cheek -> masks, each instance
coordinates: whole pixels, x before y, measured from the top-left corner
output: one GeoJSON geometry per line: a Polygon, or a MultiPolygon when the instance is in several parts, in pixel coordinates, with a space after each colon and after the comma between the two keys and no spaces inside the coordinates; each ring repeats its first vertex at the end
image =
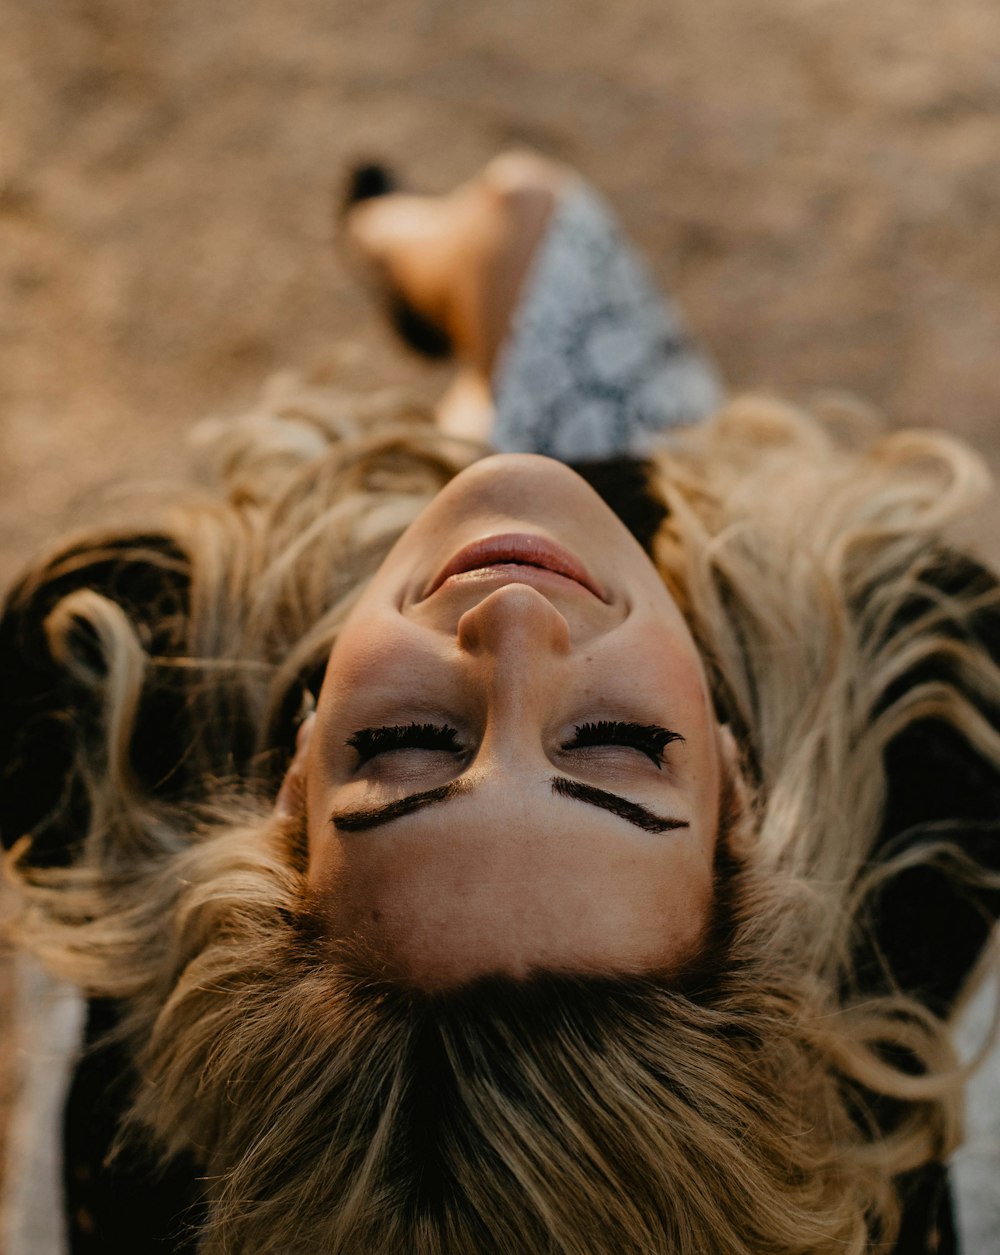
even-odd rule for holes
{"type": "Polygon", "coordinates": [[[714,731],[716,719],[701,659],[684,626],[648,620],[629,625],[628,633],[605,653],[595,656],[590,686],[597,692],[602,684],[623,695],[627,692],[650,716],[665,720],[682,732],[689,750],[700,751],[707,747],[710,730],[714,731]]]}
{"type": "Polygon", "coordinates": [[[695,645],[682,621],[676,623],[647,620],[635,626],[629,651],[636,667],[648,682],[675,692],[686,701],[702,700],[706,689],[703,666],[695,645]]]}
{"type": "Polygon", "coordinates": [[[629,657],[628,670],[645,701],[662,705],[663,718],[674,721],[685,737],[684,745],[676,750],[676,760],[683,773],[685,785],[690,790],[696,811],[703,819],[707,836],[702,843],[710,858],[714,850],[714,832],[721,786],[720,729],[700,656],[685,627],[667,631],[660,623],[647,623],[635,632],[629,657]]]}
{"type": "Polygon", "coordinates": [[[357,728],[383,722],[399,722],[408,704],[434,702],[446,686],[447,676],[442,670],[441,659],[427,639],[428,633],[389,608],[366,614],[357,614],[349,620],[330,654],[318,703],[316,737],[321,757],[331,754],[357,728]]]}
{"type": "Polygon", "coordinates": [[[406,650],[407,644],[403,621],[397,616],[373,609],[366,613],[363,602],[351,615],[338,637],[328,658],[321,699],[337,701],[345,693],[363,686],[393,668],[401,652],[406,650]]]}

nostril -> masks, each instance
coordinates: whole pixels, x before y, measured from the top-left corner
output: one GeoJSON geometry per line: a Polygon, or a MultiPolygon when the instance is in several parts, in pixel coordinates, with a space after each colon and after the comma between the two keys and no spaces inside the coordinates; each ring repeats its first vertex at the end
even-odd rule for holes
{"type": "Polygon", "coordinates": [[[461,615],[457,627],[457,638],[460,648],[469,652],[478,652],[480,645],[480,638],[477,620],[475,614],[477,607],[461,615]]]}

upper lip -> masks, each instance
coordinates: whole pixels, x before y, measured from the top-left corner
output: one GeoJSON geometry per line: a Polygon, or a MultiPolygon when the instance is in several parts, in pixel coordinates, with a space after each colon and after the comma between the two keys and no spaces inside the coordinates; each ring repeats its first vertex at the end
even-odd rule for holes
{"type": "Polygon", "coordinates": [[[603,590],[576,556],[548,537],[530,533],[505,533],[475,540],[455,553],[435,575],[423,594],[424,598],[429,597],[451,576],[469,571],[506,563],[536,567],[570,578],[603,601],[607,600],[603,590]]]}

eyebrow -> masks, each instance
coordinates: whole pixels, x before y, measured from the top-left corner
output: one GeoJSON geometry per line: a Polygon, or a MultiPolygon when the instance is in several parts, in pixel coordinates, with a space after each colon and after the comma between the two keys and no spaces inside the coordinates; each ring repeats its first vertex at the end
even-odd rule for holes
{"type": "Polygon", "coordinates": [[[473,786],[468,780],[456,779],[447,784],[408,795],[387,804],[334,813],[331,817],[332,826],[341,831],[354,832],[377,827],[431,805],[445,801],[470,791],[473,786]]]}
{"type": "Polygon", "coordinates": [[[657,833],[690,827],[690,822],[671,817],[662,817],[641,805],[599,788],[563,777],[556,776],[551,781],[552,790],[557,794],[587,803],[610,812],[647,832],[657,833]]]}
{"type": "MultiPolygon", "coordinates": [[[[383,805],[336,812],[331,817],[331,823],[339,832],[358,832],[373,829],[431,805],[441,803],[472,791],[474,786],[469,780],[459,779],[441,786],[411,794],[383,805]]],[[[550,782],[553,793],[603,809],[647,832],[658,833],[691,827],[688,821],[657,815],[646,807],[599,788],[556,775],[550,782]]]]}

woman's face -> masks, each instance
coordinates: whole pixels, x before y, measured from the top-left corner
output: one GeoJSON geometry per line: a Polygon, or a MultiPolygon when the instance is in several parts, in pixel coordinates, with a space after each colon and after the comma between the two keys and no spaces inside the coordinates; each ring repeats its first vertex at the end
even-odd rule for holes
{"type": "Polygon", "coordinates": [[[308,828],[310,896],[332,937],[358,940],[391,973],[426,988],[446,987],[486,974],[526,975],[538,969],[595,973],[670,969],[695,953],[709,917],[724,741],[713,712],[701,660],[679,609],[636,540],[582,479],[562,464],[534,455],[500,455],[478,462],[451,481],[401,537],[352,611],[331,653],[311,735],[302,753],[308,828]]]}

